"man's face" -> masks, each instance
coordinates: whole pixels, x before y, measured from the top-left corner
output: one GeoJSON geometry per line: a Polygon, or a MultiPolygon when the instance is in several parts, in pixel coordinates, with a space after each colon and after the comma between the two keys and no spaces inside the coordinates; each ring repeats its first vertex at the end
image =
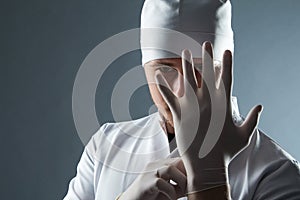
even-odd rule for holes
{"type": "MultiPolygon", "coordinates": [[[[164,77],[173,93],[178,97],[182,96],[184,91],[183,79],[182,72],[183,74],[182,66],[182,62],[181,58],[169,58],[167,59],[160,59],[154,60],[149,62],[144,65],[146,77],[148,82],[150,92],[153,100],[158,109],[159,113],[162,115],[166,122],[167,128],[169,133],[174,133],[172,115],[170,110],[167,104],[161,95],[155,81],[155,73],[161,73],[164,77]]],[[[200,71],[202,63],[200,58],[193,59],[194,64],[198,86],[200,88],[201,78],[200,71]]]]}

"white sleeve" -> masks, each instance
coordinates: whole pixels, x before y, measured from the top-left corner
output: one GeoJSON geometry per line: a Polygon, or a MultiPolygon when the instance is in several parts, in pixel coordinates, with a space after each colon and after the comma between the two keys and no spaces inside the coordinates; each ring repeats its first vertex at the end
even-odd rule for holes
{"type": "Polygon", "coordinates": [[[93,136],[85,147],[80,160],[77,166],[77,172],[75,177],[70,181],[68,191],[65,197],[64,196],[64,200],[94,200],[95,198],[95,184],[94,186],[95,178],[95,163],[98,161],[94,160],[100,138],[107,124],[103,124],[100,128],[93,136]]]}
{"type": "Polygon", "coordinates": [[[85,148],[77,167],[77,172],[75,177],[70,181],[68,190],[67,194],[64,198],[64,200],[93,200],[94,198],[94,188],[93,184],[94,176],[94,163],[93,158],[89,153],[87,148],[85,148]]]}
{"type": "Polygon", "coordinates": [[[265,174],[265,175],[260,182],[255,192],[253,199],[258,200],[274,199],[275,200],[300,200],[300,168],[298,163],[294,160],[286,160],[279,165],[275,163],[270,169],[269,173],[265,174]]]}

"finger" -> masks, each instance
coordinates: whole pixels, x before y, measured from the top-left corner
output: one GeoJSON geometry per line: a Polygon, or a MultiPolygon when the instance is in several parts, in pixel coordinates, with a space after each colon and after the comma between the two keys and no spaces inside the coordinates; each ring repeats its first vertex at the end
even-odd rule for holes
{"type": "Polygon", "coordinates": [[[241,127],[243,131],[244,132],[248,134],[246,136],[249,138],[258,124],[260,116],[261,113],[263,108],[262,105],[257,105],[256,107],[252,108],[250,112],[248,114],[245,120],[241,126],[241,127]]]}
{"type": "Polygon", "coordinates": [[[159,159],[152,162],[148,163],[147,167],[149,167],[154,170],[154,168],[156,172],[157,170],[157,169],[163,166],[169,165],[173,165],[176,166],[177,164],[181,159],[179,157],[173,158],[159,159]]]}
{"type": "Polygon", "coordinates": [[[158,178],[156,182],[156,187],[158,188],[159,192],[163,194],[171,200],[175,200],[177,197],[175,189],[173,186],[163,179],[162,178],[158,178]]]}
{"type": "Polygon", "coordinates": [[[186,170],[184,166],[183,162],[181,158],[177,158],[177,159],[172,165],[176,167],[178,169],[185,175],[186,175],[186,170]]]}
{"type": "Polygon", "coordinates": [[[175,110],[173,109],[176,108],[177,104],[177,98],[169,88],[169,87],[166,81],[162,75],[158,73],[158,74],[155,75],[156,82],[159,90],[161,94],[171,110],[172,114],[175,110]]]}
{"type": "Polygon", "coordinates": [[[184,88],[185,94],[189,96],[188,93],[193,92],[197,89],[197,85],[195,71],[193,64],[192,54],[189,50],[185,49],[182,53],[182,62],[184,81],[184,88]]]}
{"type": "MultiPolygon", "coordinates": [[[[178,169],[185,175],[186,175],[186,171],[182,160],[180,157],[176,157],[174,158],[168,158],[164,160],[163,161],[164,165],[170,165],[174,166],[178,169]]],[[[160,167],[162,162],[161,161],[161,160],[158,160],[157,163],[160,167]]]]}
{"type": "Polygon", "coordinates": [[[186,194],[186,190],[182,190],[182,188],[181,188],[177,185],[175,186],[174,187],[176,192],[177,198],[178,199],[184,197],[186,194]]]}
{"type": "Polygon", "coordinates": [[[187,180],[186,175],[182,173],[179,169],[174,166],[166,166],[161,168],[156,172],[158,172],[158,176],[163,179],[167,181],[169,181],[171,180],[177,183],[177,185],[182,189],[180,190],[185,191],[186,187],[187,180]]]}
{"type": "Polygon", "coordinates": [[[231,102],[232,85],[233,81],[233,73],[232,56],[231,51],[227,50],[224,52],[222,66],[222,78],[225,89],[226,94],[227,98],[227,102],[231,102]]]}
{"type": "Polygon", "coordinates": [[[208,93],[208,90],[206,89],[211,89],[215,88],[215,76],[213,66],[213,52],[212,47],[210,42],[205,42],[202,47],[203,68],[202,71],[202,82],[201,86],[207,85],[207,88],[203,87],[202,86],[203,90],[204,93],[208,93]]]}
{"type": "MultiPolygon", "coordinates": [[[[161,193],[157,193],[159,194],[153,198],[156,200],[170,200],[170,198],[165,195],[161,193]]],[[[152,200],[152,198],[150,199],[152,200]]]]}

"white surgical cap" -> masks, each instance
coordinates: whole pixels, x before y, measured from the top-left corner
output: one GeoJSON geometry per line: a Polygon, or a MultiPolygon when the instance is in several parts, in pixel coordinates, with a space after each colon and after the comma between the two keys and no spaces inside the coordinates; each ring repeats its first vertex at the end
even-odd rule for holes
{"type": "Polygon", "coordinates": [[[233,51],[233,32],[231,26],[231,4],[229,0],[160,0],[145,0],[141,15],[141,33],[140,38],[142,54],[142,61],[143,65],[149,61],[157,59],[180,57],[181,53],[183,49],[189,49],[192,51],[193,57],[202,57],[201,46],[204,41],[209,41],[213,44],[214,50],[214,59],[221,61],[223,54],[226,49],[233,51]]]}

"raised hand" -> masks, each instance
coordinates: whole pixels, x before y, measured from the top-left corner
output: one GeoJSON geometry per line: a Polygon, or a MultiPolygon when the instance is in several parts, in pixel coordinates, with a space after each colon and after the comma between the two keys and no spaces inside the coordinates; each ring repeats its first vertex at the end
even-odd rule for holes
{"type": "Polygon", "coordinates": [[[225,51],[223,58],[221,72],[218,77],[215,75],[212,48],[211,43],[205,42],[202,48],[202,65],[201,80],[197,82],[192,56],[190,51],[186,50],[182,51],[182,62],[184,85],[184,95],[179,97],[175,96],[169,88],[165,79],[160,73],[156,73],[156,79],[160,91],[164,99],[167,103],[172,113],[178,149],[187,171],[188,185],[188,190],[200,190],[222,184],[227,183],[226,173],[226,169],[231,159],[247,146],[252,135],[258,123],[262,106],[258,105],[251,110],[244,122],[240,125],[235,124],[232,118],[231,98],[233,78],[232,56],[230,51],[225,51]]]}

